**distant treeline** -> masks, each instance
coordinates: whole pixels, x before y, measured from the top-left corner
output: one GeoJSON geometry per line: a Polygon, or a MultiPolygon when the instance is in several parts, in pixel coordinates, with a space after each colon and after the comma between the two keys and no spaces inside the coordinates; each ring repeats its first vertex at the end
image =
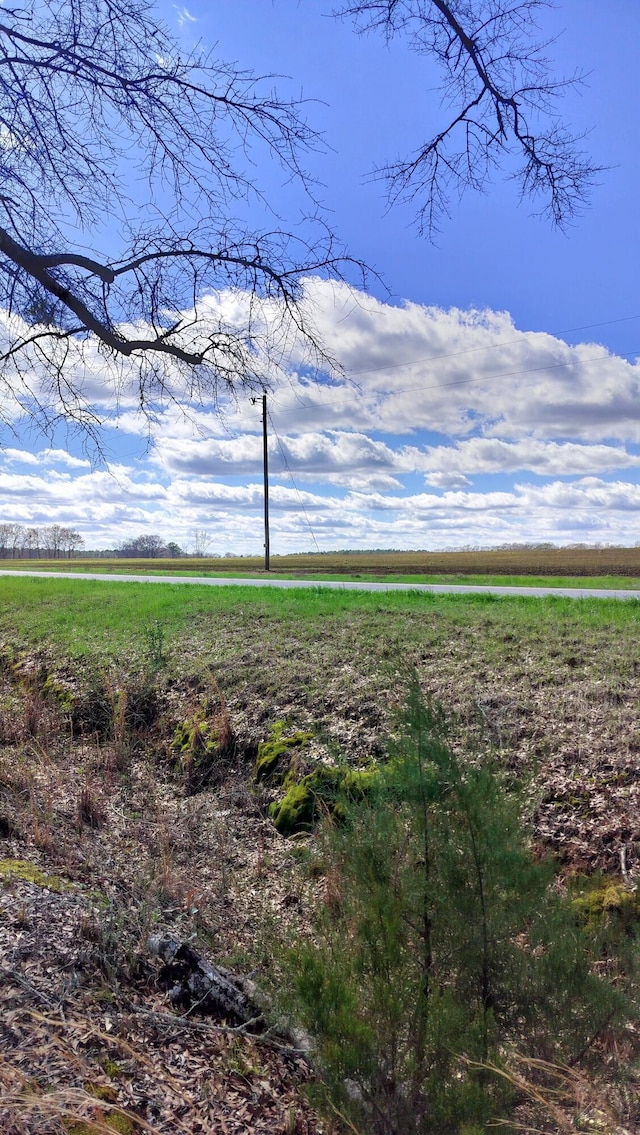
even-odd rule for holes
{"type": "Polygon", "coordinates": [[[28,527],[15,523],[0,523],[0,559],[70,558],[81,553],[85,557],[150,558],[174,558],[188,554],[174,541],[166,543],[159,535],[142,535],[124,542],[117,547],[100,551],[85,550],[83,536],[73,529],[57,525],[39,527],[28,527]]]}
{"type": "Polygon", "coordinates": [[[14,523],[0,523],[0,558],[70,558],[84,546],[84,539],[81,534],[69,528],[58,525],[40,527],[27,527],[14,523]]]}
{"type": "Polygon", "coordinates": [[[192,535],[193,546],[191,551],[184,550],[176,541],[165,541],[157,534],[144,534],[125,540],[120,544],[111,548],[98,550],[85,548],[83,535],[72,529],[58,525],[39,527],[30,527],[10,522],[0,523],[0,559],[31,559],[44,558],[48,559],[69,558],[80,555],[84,558],[133,558],[153,559],[158,558],[203,557],[213,540],[205,530],[196,530],[192,535]]]}

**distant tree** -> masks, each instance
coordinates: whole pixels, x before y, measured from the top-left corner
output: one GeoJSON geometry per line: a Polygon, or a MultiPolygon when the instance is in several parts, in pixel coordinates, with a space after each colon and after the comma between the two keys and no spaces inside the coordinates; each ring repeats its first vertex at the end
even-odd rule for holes
{"type": "Polygon", "coordinates": [[[38,527],[30,527],[25,530],[23,538],[23,553],[26,558],[32,558],[38,555],[41,537],[38,527]]]}
{"type": "Polygon", "coordinates": [[[44,527],[41,531],[41,537],[43,546],[46,553],[49,558],[59,558],[63,545],[65,537],[65,529],[57,524],[44,527]]]}
{"type": "Polygon", "coordinates": [[[156,558],[160,556],[164,549],[164,544],[161,537],[157,535],[149,535],[144,534],[125,542],[116,550],[116,554],[123,558],[156,558]]]}
{"type": "Polygon", "coordinates": [[[71,558],[73,553],[84,545],[84,539],[81,534],[69,528],[63,528],[62,533],[61,550],[66,554],[68,558],[71,558]]]}
{"type": "Polygon", "coordinates": [[[200,557],[206,555],[210,548],[212,543],[212,536],[204,528],[198,528],[193,530],[192,539],[192,555],[200,557]]]}
{"type": "Polygon", "coordinates": [[[0,558],[7,558],[10,539],[11,524],[5,522],[0,524],[0,558]]]}
{"type": "Polygon", "coordinates": [[[9,557],[16,558],[23,545],[25,530],[22,525],[12,522],[7,522],[0,525],[0,557],[5,558],[9,557]]]}
{"type": "Polygon", "coordinates": [[[41,528],[27,527],[14,523],[1,523],[0,528],[0,558],[5,558],[10,554],[13,559],[19,554],[26,558],[32,558],[43,553],[52,558],[58,558],[66,553],[70,557],[73,551],[84,544],[84,539],[77,531],[56,524],[41,528]]]}
{"type": "Polygon", "coordinates": [[[5,522],[0,525],[0,557],[7,558],[10,554],[14,555],[17,535],[20,531],[20,526],[10,522],[5,522]]]}
{"type": "Polygon", "coordinates": [[[174,541],[170,541],[166,546],[165,551],[168,556],[172,558],[177,558],[183,555],[183,551],[179,544],[174,541]]]}
{"type": "MultiPolygon", "coordinates": [[[[347,263],[316,206],[310,222],[256,231],[241,219],[245,199],[262,199],[255,173],[261,159],[276,159],[286,177],[310,189],[303,165],[305,154],[318,147],[319,139],[302,116],[300,104],[283,98],[256,76],[200,50],[186,56],[145,0],[33,0],[29,5],[0,5],[0,304],[5,310],[0,331],[0,391],[45,430],[66,419],[97,445],[104,411],[88,399],[79,377],[97,356],[101,381],[114,397],[134,394],[143,412],[162,399],[214,399],[219,391],[263,388],[267,358],[281,358],[293,334],[317,362],[328,361],[302,298],[302,281],[313,272],[340,278],[347,263]],[[223,290],[248,297],[245,317],[228,316],[206,298],[223,290]],[[263,315],[265,299],[271,314],[282,313],[277,326],[263,315]]],[[[535,41],[535,17],[545,0],[374,0],[342,4],[342,15],[351,17],[359,30],[380,30],[389,38],[402,33],[416,51],[435,57],[443,71],[442,101],[451,107],[448,122],[414,154],[377,172],[387,180],[391,198],[415,201],[422,229],[433,232],[453,190],[485,187],[492,171],[508,154],[519,154],[521,193],[539,198],[555,223],[564,224],[584,201],[594,169],[554,112],[556,99],[577,77],[558,82],[550,76],[543,46],[535,41]]]]}
{"type": "Polygon", "coordinates": [[[164,543],[161,537],[157,535],[150,535],[141,538],[141,546],[144,555],[154,558],[162,555],[164,551],[164,543]]]}

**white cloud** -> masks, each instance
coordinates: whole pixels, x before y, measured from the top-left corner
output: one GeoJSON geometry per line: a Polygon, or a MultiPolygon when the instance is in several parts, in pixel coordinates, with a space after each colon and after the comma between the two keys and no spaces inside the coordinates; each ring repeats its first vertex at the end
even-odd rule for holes
{"type": "Polygon", "coordinates": [[[244,435],[233,439],[187,439],[179,437],[162,437],[158,439],[152,460],[170,474],[202,476],[200,475],[219,476],[240,476],[248,474],[257,475],[261,472],[263,460],[263,440],[256,435],[244,435]]]}
{"type": "MultiPolygon", "coordinates": [[[[613,355],[595,342],[571,346],[548,333],[518,331],[507,312],[448,310],[407,303],[395,307],[355,293],[344,286],[315,281],[308,285],[315,321],[328,344],[360,389],[325,392],[297,382],[294,394],[301,412],[322,414],[321,428],[336,428],[338,415],[348,416],[353,428],[399,434],[425,429],[457,436],[478,432],[510,439],[532,434],[540,437],[640,442],[640,365],[613,355]]],[[[294,416],[297,408],[290,398],[281,408],[294,416]]]]}
{"type": "Polygon", "coordinates": [[[464,474],[453,472],[435,472],[425,476],[425,483],[432,487],[442,489],[461,489],[466,487],[471,484],[470,480],[464,474]]]}
{"type": "Polygon", "coordinates": [[[186,7],[174,5],[174,10],[177,15],[178,26],[181,27],[188,23],[193,23],[197,22],[196,17],[192,15],[186,7]]]}
{"type": "MultiPolygon", "coordinates": [[[[573,347],[546,333],[518,331],[508,313],[443,310],[407,303],[396,307],[319,280],[306,287],[315,323],[347,375],[312,378],[306,369],[299,344],[293,341],[289,373],[271,370],[268,428],[274,551],[314,546],[308,523],[321,547],[431,547],[538,540],[636,542],[640,500],[640,367],[587,342],[573,347]],[[496,477],[486,492],[472,478],[496,477]]],[[[115,412],[105,443],[115,458],[107,469],[92,469],[82,453],[66,452],[56,441],[38,452],[16,442],[0,452],[1,518],[27,524],[58,522],[80,528],[89,546],[110,546],[142,531],[158,531],[186,546],[194,527],[208,527],[219,550],[260,551],[263,501],[261,399],[221,397],[219,405],[160,406],[152,424],[138,411],[130,373],[110,375],[117,387],[117,399],[97,352],[74,358],[75,374],[87,399],[115,412]]],[[[202,302],[208,318],[240,326],[246,315],[248,297],[223,292],[202,302]]],[[[169,374],[177,398],[181,380],[169,374]]]]}
{"type": "Polygon", "coordinates": [[[640,455],[628,453],[626,449],[615,446],[549,442],[529,438],[516,442],[506,442],[495,438],[473,438],[450,446],[428,447],[425,452],[425,464],[435,472],[427,480],[434,485],[433,475],[449,475],[491,473],[510,473],[520,470],[528,470],[544,476],[565,476],[640,467],[640,455]]]}
{"type": "MultiPolygon", "coordinates": [[[[445,310],[407,302],[393,306],[339,284],[313,279],[306,283],[306,305],[319,336],[349,377],[329,376],[316,383],[305,368],[303,345],[282,323],[283,313],[273,301],[255,304],[251,313],[258,326],[268,327],[272,346],[279,343],[288,359],[287,371],[275,368],[266,356],[256,359],[274,388],[268,404],[277,430],[287,435],[328,430],[399,435],[428,430],[460,438],[478,434],[513,441],[530,435],[545,440],[640,442],[640,365],[613,355],[595,342],[571,346],[547,332],[518,331],[508,312],[445,310]]],[[[119,429],[144,437],[150,423],[139,411],[135,368],[130,364],[109,365],[94,347],[74,344],[67,370],[87,404],[119,416],[119,429]]],[[[191,403],[191,424],[169,404],[187,397],[185,381],[168,362],[161,376],[169,392],[164,411],[150,388],[148,405],[159,415],[158,433],[170,419],[183,437],[200,428],[222,438],[226,429],[258,431],[259,408],[251,405],[249,393],[234,399],[220,391],[218,411],[205,404],[202,412],[191,403]]],[[[251,296],[230,291],[204,297],[199,303],[198,337],[219,326],[241,331],[250,315],[251,296]]],[[[3,388],[4,412],[18,414],[15,398],[27,397],[23,375],[6,373],[3,388]]],[[[49,391],[34,354],[28,372],[34,395],[46,401],[49,391]]]]}
{"type": "Polygon", "coordinates": [[[18,463],[36,466],[40,463],[37,455],[24,450],[8,447],[0,450],[0,459],[4,465],[10,465],[18,463]]]}
{"type": "Polygon", "coordinates": [[[18,449],[10,447],[0,449],[0,461],[4,464],[14,465],[19,464],[24,464],[32,466],[41,466],[64,465],[72,469],[91,468],[90,460],[76,457],[61,449],[46,449],[34,453],[24,449],[18,449]]]}

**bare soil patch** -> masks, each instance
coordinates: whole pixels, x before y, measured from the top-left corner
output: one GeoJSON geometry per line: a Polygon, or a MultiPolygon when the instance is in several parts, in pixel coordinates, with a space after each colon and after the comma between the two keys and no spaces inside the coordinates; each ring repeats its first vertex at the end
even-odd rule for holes
{"type": "MultiPolygon", "coordinates": [[[[360,578],[364,576],[425,575],[463,576],[467,575],[548,576],[568,577],[623,576],[640,579],[640,547],[568,548],[541,547],[533,545],[528,547],[442,552],[412,551],[350,552],[274,555],[270,559],[270,574],[276,577],[281,574],[299,577],[339,574],[360,578]]],[[[155,571],[223,574],[227,573],[260,574],[265,570],[263,557],[226,557],[181,557],[170,559],[136,557],[128,559],[104,558],[41,560],[6,560],[7,567],[114,572],[130,571],[142,573],[155,571]]]]}

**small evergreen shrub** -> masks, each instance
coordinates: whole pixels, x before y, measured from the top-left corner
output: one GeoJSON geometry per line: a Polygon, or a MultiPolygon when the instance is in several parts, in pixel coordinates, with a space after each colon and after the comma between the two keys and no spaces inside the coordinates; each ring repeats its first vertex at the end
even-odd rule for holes
{"type": "Polygon", "coordinates": [[[443,718],[413,691],[402,741],[359,799],[343,795],[340,825],[326,818],[318,837],[320,861],[330,883],[312,937],[291,949],[287,962],[290,1000],[298,1020],[313,1038],[316,1059],[334,1107],[357,1129],[371,1135],[451,1135],[471,1130],[482,1132],[488,1121],[509,1116],[511,1088],[507,1077],[491,1074],[490,1065],[501,1067],[509,1050],[563,1064],[583,1053],[605,1025],[625,1013],[626,999],[612,984],[596,977],[591,966],[599,951],[593,933],[586,933],[571,903],[553,892],[551,866],[533,860],[523,835],[518,798],[504,789],[496,769],[480,758],[463,763],[447,744],[443,718]]]}

